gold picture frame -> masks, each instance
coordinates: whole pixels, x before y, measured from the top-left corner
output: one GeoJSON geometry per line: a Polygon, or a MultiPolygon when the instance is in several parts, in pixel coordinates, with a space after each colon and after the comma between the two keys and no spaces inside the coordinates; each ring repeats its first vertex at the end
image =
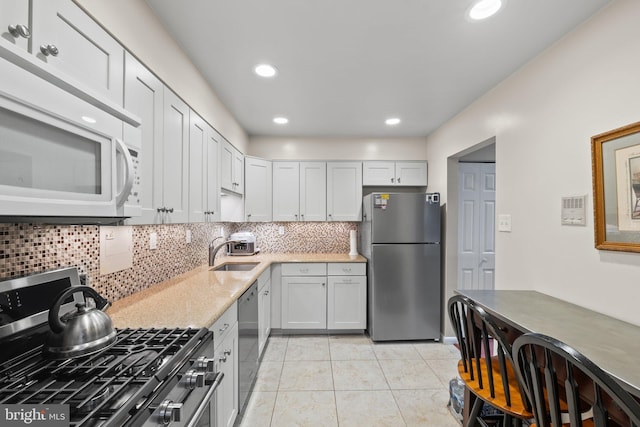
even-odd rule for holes
{"type": "Polygon", "coordinates": [[[594,198],[594,213],[595,245],[596,249],[633,252],[640,252],[640,121],[626,126],[591,137],[594,198]]]}

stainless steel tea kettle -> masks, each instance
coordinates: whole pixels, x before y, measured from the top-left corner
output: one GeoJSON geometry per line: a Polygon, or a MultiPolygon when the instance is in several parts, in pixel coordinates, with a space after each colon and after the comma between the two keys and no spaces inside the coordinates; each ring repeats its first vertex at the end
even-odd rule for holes
{"type": "Polygon", "coordinates": [[[46,357],[54,359],[62,359],[78,357],[94,353],[111,346],[116,342],[116,332],[113,327],[111,319],[104,311],[110,306],[109,302],[98,294],[95,290],[87,286],[73,286],[62,292],[50,308],[48,320],[51,331],[48,336],[42,352],[46,357]],[[96,304],[96,308],[86,306],[86,303],[76,303],[77,310],[68,313],[60,317],[60,307],[69,296],[79,291],[92,297],[96,304]]]}

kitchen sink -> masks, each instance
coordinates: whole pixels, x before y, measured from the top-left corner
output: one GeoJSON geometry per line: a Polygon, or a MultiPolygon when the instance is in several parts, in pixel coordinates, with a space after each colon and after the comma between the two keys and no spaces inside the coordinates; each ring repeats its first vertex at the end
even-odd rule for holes
{"type": "Polygon", "coordinates": [[[259,264],[258,262],[245,262],[243,263],[230,263],[222,264],[218,266],[212,268],[213,271],[249,271],[256,267],[255,266],[259,264]]]}

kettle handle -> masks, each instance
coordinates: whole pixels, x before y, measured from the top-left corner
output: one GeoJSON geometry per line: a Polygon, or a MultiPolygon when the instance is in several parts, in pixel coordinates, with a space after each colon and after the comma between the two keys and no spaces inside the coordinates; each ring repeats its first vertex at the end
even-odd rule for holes
{"type": "Polygon", "coordinates": [[[49,311],[48,322],[51,329],[54,333],[59,333],[64,330],[65,326],[59,315],[60,307],[69,296],[77,292],[89,294],[95,301],[97,308],[103,311],[111,305],[106,299],[101,296],[92,288],[88,286],[73,286],[68,288],[59,295],[49,311]]]}

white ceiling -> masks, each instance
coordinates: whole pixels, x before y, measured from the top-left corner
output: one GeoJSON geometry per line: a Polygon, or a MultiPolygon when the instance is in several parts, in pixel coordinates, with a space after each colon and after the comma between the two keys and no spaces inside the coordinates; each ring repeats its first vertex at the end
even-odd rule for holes
{"type": "Polygon", "coordinates": [[[213,90],[251,136],[337,136],[382,137],[425,136],[607,4],[610,0],[502,0],[505,5],[499,13],[485,21],[473,22],[465,16],[473,0],[146,0],[153,10],[210,83],[213,90]],[[251,70],[260,62],[273,63],[280,73],[274,80],[259,79],[251,70]],[[291,119],[288,125],[276,125],[271,120],[280,114],[291,119]],[[395,127],[385,126],[384,119],[399,116],[403,121],[395,127]]]}

